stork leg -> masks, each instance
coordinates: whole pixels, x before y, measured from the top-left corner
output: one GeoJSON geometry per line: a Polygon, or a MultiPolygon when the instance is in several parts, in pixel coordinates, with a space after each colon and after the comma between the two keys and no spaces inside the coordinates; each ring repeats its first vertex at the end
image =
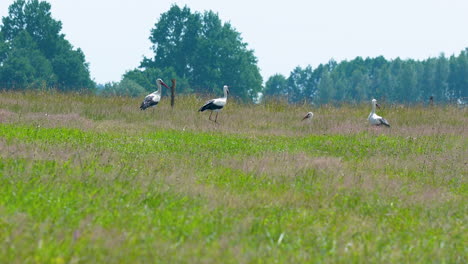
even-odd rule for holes
{"type": "Polygon", "coordinates": [[[210,111],[210,113],[209,120],[212,121],[213,121],[211,118],[213,111],[210,111]]]}
{"type": "Polygon", "coordinates": [[[216,113],[215,121],[213,122],[217,123],[218,112],[216,112],[216,113]]]}

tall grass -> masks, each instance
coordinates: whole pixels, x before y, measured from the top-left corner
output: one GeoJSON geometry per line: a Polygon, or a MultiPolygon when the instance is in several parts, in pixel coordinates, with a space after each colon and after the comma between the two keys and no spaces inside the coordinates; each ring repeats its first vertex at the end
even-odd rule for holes
{"type": "Polygon", "coordinates": [[[390,129],[369,127],[366,120],[371,104],[313,107],[270,103],[258,105],[246,105],[230,100],[218,117],[219,124],[208,121],[208,114],[196,112],[206,99],[194,96],[179,97],[173,110],[165,97],[154,110],[139,111],[140,99],[57,93],[18,93],[2,92],[0,96],[0,263],[252,263],[286,263],[309,262],[342,263],[356,262],[413,263],[467,263],[466,207],[467,189],[467,111],[451,106],[424,107],[420,106],[387,106],[380,112],[392,125],[390,129]],[[299,120],[309,110],[316,114],[310,124],[299,120]]]}

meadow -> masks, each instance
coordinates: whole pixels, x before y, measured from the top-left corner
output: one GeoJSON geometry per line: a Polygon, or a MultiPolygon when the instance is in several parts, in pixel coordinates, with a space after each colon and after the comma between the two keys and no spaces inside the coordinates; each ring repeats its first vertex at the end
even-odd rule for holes
{"type": "Polygon", "coordinates": [[[426,106],[422,105],[409,106],[382,104],[383,109],[376,111],[390,122],[392,128],[368,126],[367,119],[371,104],[332,106],[288,105],[281,102],[247,105],[230,100],[218,118],[219,124],[208,121],[208,113],[198,113],[197,109],[210,97],[185,96],[177,98],[174,110],[165,97],[155,109],[139,111],[140,98],[113,97],[47,92],[0,92],[0,263],[468,263],[467,241],[468,109],[449,105],[426,106]],[[309,110],[316,114],[309,124],[300,120],[309,110]]]}

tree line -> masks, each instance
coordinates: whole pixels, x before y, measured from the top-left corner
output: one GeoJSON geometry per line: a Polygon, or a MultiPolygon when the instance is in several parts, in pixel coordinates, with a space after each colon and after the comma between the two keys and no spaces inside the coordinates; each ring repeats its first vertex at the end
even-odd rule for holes
{"type": "Polygon", "coordinates": [[[420,61],[410,59],[406,60],[399,59],[387,60],[383,57],[365,59],[358,57],[350,61],[343,61],[339,63],[333,60],[314,69],[310,66],[304,68],[296,67],[287,78],[279,73],[267,79],[264,91],[264,97],[282,97],[287,99],[290,103],[309,102],[320,104],[331,102],[358,102],[376,97],[391,102],[400,102],[405,103],[426,101],[431,97],[440,102],[445,102],[468,97],[468,47],[457,56],[453,55],[448,58],[443,54],[436,58],[430,58],[420,61]]]}
{"type": "Polygon", "coordinates": [[[356,102],[369,99],[373,97],[396,102],[408,102],[421,101],[431,96],[440,101],[448,101],[456,98],[468,96],[468,47],[457,56],[431,58],[421,61],[396,59],[388,60],[382,57],[364,59],[359,57],[351,61],[337,62],[333,60],[314,69],[310,66],[294,68],[288,77],[278,74],[271,76],[266,82],[264,88],[254,52],[230,23],[221,21],[218,15],[212,11],[192,12],[188,6],[180,7],[175,4],[166,12],[161,15],[152,29],[149,37],[154,55],[148,58],[143,58],[139,67],[123,74],[121,81],[98,86],[90,77],[89,66],[81,49],[73,47],[61,32],[62,24],[51,16],[51,5],[45,1],[35,0],[17,0],[9,8],[8,16],[2,18],[0,29],[0,89],[22,90],[29,89],[54,89],[62,91],[90,91],[105,95],[141,96],[155,90],[156,78],[162,78],[166,80],[177,79],[177,93],[218,93],[224,84],[230,85],[232,94],[242,101],[248,102],[257,101],[261,94],[263,98],[278,97],[286,98],[289,103],[301,103],[306,102],[320,104],[339,101],[356,102]]]}

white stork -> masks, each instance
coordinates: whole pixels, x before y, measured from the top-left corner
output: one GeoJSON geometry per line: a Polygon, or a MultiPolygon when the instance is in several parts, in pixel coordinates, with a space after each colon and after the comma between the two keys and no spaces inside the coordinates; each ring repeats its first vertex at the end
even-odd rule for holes
{"type": "Polygon", "coordinates": [[[213,99],[206,102],[206,103],[197,111],[202,112],[206,110],[211,110],[210,117],[209,115],[209,120],[212,121],[217,122],[217,118],[219,111],[223,109],[223,108],[226,104],[227,100],[227,96],[229,93],[229,89],[227,85],[224,85],[223,89],[224,93],[224,97],[220,98],[213,99]],[[214,110],[216,112],[216,116],[215,120],[211,120],[211,116],[214,110]]]}
{"type": "Polygon", "coordinates": [[[163,79],[157,79],[157,81],[156,81],[158,89],[154,92],[146,96],[141,104],[140,109],[143,110],[144,110],[150,107],[155,106],[158,104],[161,98],[161,85],[169,89],[169,87],[161,80],[163,79]]]}
{"type": "Polygon", "coordinates": [[[306,120],[308,121],[312,120],[314,114],[312,112],[308,112],[302,119],[302,121],[306,120]]]}
{"type": "Polygon", "coordinates": [[[388,127],[390,127],[390,125],[387,120],[383,118],[375,113],[376,107],[380,108],[379,104],[377,104],[377,100],[376,99],[372,99],[372,110],[369,115],[368,118],[369,123],[372,125],[381,126],[379,125],[384,125],[388,127]]]}

